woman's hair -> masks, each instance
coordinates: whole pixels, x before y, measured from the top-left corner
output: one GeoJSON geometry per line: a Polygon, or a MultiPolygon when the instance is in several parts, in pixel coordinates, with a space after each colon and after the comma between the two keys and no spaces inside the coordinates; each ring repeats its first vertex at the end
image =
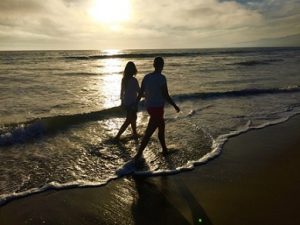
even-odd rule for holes
{"type": "Polygon", "coordinates": [[[131,61],[129,61],[126,65],[123,73],[123,77],[122,82],[125,88],[126,88],[128,81],[129,78],[137,74],[137,70],[135,64],[131,61]]]}
{"type": "Polygon", "coordinates": [[[131,61],[129,61],[126,65],[123,73],[123,77],[125,78],[130,77],[137,74],[137,70],[135,64],[131,61]]]}

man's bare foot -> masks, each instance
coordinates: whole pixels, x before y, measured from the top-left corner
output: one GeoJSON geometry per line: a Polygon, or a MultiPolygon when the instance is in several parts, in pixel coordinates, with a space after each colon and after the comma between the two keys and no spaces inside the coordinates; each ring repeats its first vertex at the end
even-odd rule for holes
{"type": "Polygon", "coordinates": [[[133,134],[132,137],[133,139],[138,140],[139,136],[138,134],[133,134]]]}
{"type": "Polygon", "coordinates": [[[115,136],[113,139],[113,141],[119,142],[120,140],[120,136],[115,136]]]}
{"type": "Polygon", "coordinates": [[[169,152],[167,148],[165,148],[164,150],[163,148],[162,155],[165,156],[169,153],[169,152]]]}
{"type": "Polygon", "coordinates": [[[133,161],[136,163],[140,160],[142,159],[142,154],[138,154],[138,153],[133,157],[133,161]]]}

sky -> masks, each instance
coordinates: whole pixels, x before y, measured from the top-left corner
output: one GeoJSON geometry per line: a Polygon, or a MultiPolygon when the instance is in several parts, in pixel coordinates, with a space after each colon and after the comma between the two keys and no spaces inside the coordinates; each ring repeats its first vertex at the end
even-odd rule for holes
{"type": "Polygon", "coordinates": [[[208,48],[229,47],[276,46],[300,46],[300,0],[157,0],[0,0],[0,50],[78,50],[93,49],[97,50],[106,49],[134,49],[169,48],[208,48]]]}

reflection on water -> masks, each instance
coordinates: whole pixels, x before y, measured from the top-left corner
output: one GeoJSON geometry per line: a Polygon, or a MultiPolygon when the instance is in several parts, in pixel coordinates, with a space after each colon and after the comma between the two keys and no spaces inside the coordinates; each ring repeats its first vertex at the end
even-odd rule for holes
{"type": "MultiPolygon", "coordinates": [[[[120,89],[122,76],[123,66],[123,61],[119,59],[104,59],[106,60],[102,60],[102,66],[98,68],[99,72],[103,75],[98,78],[98,89],[100,100],[103,104],[103,108],[108,108],[120,105],[120,89]]],[[[119,51],[115,50],[107,50],[106,53],[109,54],[115,54],[119,51]]]]}
{"type": "Polygon", "coordinates": [[[122,77],[119,75],[106,75],[101,78],[102,80],[101,82],[102,86],[98,88],[101,93],[101,97],[102,96],[105,98],[102,100],[104,108],[108,108],[120,105],[120,86],[122,77]]]}
{"type": "Polygon", "coordinates": [[[109,58],[111,59],[106,59],[102,60],[102,65],[101,72],[105,74],[118,74],[122,72],[123,70],[122,65],[122,61],[119,59],[115,58],[109,58]]]}
{"type": "Polygon", "coordinates": [[[108,50],[104,50],[102,51],[106,54],[104,55],[112,55],[121,54],[122,53],[121,50],[117,49],[106,49],[108,50]]]}

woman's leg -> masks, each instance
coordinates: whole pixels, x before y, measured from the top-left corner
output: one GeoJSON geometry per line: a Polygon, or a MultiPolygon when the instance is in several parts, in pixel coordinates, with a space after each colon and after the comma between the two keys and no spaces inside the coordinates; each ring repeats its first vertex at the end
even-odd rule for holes
{"type": "Polygon", "coordinates": [[[130,122],[134,138],[137,138],[138,137],[137,130],[136,122],[137,118],[136,112],[132,112],[131,118],[131,122],[130,122]]]}
{"type": "Polygon", "coordinates": [[[115,139],[119,139],[120,137],[124,132],[127,128],[128,126],[131,122],[130,113],[127,111],[126,119],[120,128],[120,129],[116,136],[115,135],[115,139]]]}

